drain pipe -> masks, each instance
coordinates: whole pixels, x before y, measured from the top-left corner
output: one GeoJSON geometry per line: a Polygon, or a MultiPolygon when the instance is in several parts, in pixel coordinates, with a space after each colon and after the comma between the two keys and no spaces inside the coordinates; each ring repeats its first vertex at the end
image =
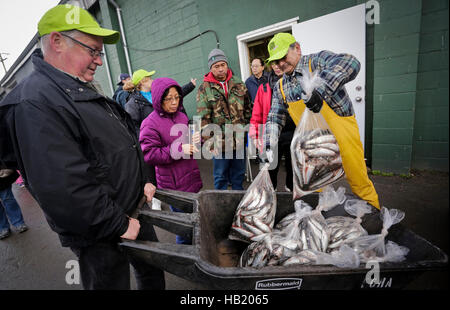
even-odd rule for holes
{"type": "Polygon", "coordinates": [[[130,76],[132,75],[132,70],[129,56],[128,52],[128,48],[126,40],[126,38],[123,26],[121,13],[121,9],[117,3],[113,0],[108,0],[108,2],[109,2],[115,7],[119,23],[120,31],[122,37],[124,50],[127,66],[130,76]]]}
{"type": "Polygon", "coordinates": [[[111,92],[111,98],[113,95],[115,90],[114,89],[113,83],[111,78],[111,74],[109,66],[108,59],[105,47],[103,46],[102,50],[105,55],[105,57],[101,60],[104,60],[107,73],[108,79],[109,84],[111,92]]]}

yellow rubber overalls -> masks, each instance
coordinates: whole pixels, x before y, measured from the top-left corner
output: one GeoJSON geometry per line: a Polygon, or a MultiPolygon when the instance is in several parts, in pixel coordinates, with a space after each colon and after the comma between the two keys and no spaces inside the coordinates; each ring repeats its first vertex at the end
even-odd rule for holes
{"type": "MultiPolygon", "coordinates": [[[[346,117],[339,116],[331,109],[324,100],[323,105],[320,112],[326,121],[334,135],[339,145],[343,166],[347,180],[354,194],[366,201],[378,209],[380,208],[378,196],[372,182],[368,177],[367,170],[364,159],[364,153],[362,144],[360,138],[358,126],[354,115],[346,117]]],[[[297,125],[306,106],[303,100],[292,102],[287,102],[288,106],[288,111],[293,121],[297,125]]],[[[280,89],[285,103],[286,97],[283,90],[282,77],[280,80],[280,89]]],[[[309,63],[309,71],[312,72],[311,61],[309,63]]]]}

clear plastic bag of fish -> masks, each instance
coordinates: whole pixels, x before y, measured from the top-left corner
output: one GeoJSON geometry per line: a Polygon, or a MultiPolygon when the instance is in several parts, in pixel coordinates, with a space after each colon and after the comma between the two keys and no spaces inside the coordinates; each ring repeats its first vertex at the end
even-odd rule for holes
{"type": "MultiPolygon", "coordinates": [[[[366,262],[377,258],[381,258],[386,257],[387,253],[388,253],[386,244],[385,239],[388,234],[388,230],[391,226],[400,222],[404,218],[405,214],[404,212],[396,209],[389,209],[382,207],[380,212],[380,216],[382,220],[383,224],[382,230],[380,234],[368,235],[360,237],[348,243],[359,255],[362,262],[366,262]]],[[[390,246],[390,250],[392,250],[392,243],[390,246]]]]}
{"type": "Polygon", "coordinates": [[[336,266],[340,268],[355,268],[359,267],[360,263],[360,259],[356,251],[355,251],[349,246],[344,244],[337,250],[329,254],[327,253],[317,253],[317,258],[314,264],[321,265],[332,265],[336,266]]]}
{"type": "Polygon", "coordinates": [[[249,187],[246,193],[237,207],[229,235],[229,239],[251,243],[254,237],[271,232],[274,225],[276,209],[276,193],[273,187],[268,170],[269,164],[265,164],[249,187]]]}
{"type": "Polygon", "coordinates": [[[294,200],[334,183],[344,176],[344,171],[338,143],[330,128],[323,117],[320,113],[315,113],[306,108],[295,130],[290,148],[292,165],[294,178],[293,187],[293,198],[294,200]]]}
{"type": "Polygon", "coordinates": [[[291,257],[296,255],[302,251],[302,245],[300,241],[296,236],[296,235],[286,231],[274,231],[259,237],[260,240],[252,243],[245,249],[241,256],[239,264],[240,267],[246,267],[261,268],[265,266],[274,266],[283,265],[283,263],[291,257]]]}
{"type": "MultiPolygon", "coordinates": [[[[317,207],[312,210],[308,204],[301,200],[297,200],[295,203],[295,210],[294,221],[290,220],[292,222],[287,225],[281,221],[277,225],[277,227],[284,227],[282,231],[291,230],[295,227],[299,238],[302,244],[303,250],[313,250],[323,252],[327,250],[330,234],[326,221],[321,212],[330,210],[337,205],[328,203],[321,206],[319,202],[317,207]]],[[[283,219],[288,223],[289,219],[283,219]]]]}
{"type": "MultiPolygon", "coordinates": [[[[343,203],[346,199],[345,194],[345,188],[340,186],[336,192],[332,186],[326,186],[323,191],[319,193],[318,208],[323,211],[330,210],[334,207],[343,203]]],[[[282,218],[274,227],[279,230],[282,230],[292,223],[296,216],[296,211],[282,218]]],[[[311,207],[305,202],[301,200],[297,200],[295,203],[295,208],[300,210],[304,208],[303,205],[311,207]]]]}
{"type": "Polygon", "coordinates": [[[358,254],[351,248],[349,246],[343,245],[340,249],[331,253],[326,253],[313,250],[303,250],[298,254],[293,256],[286,260],[282,264],[283,266],[298,265],[332,265],[336,266],[340,268],[357,268],[360,264],[360,260],[358,254]]]}
{"type": "Polygon", "coordinates": [[[371,213],[372,207],[363,200],[357,199],[350,199],[345,202],[344,208],[349,215],[355,216],[356,217],[338,216],[330,217],[326,219],[327,224],[330,231],[330,240],[328,246],[327,252],[331,252],[336,250],[342,245],[350,242],[360,237],[368,234],[366,230],[361,226],[362,218],[365,214],[371,213]]]}

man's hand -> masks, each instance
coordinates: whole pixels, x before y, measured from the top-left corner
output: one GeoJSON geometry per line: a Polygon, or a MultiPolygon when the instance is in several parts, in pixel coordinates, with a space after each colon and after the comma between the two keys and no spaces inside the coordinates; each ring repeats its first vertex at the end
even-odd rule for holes
{"type": "Polygon", "coordinates": [[[127,231],[122,235],[119,237],[126,239],[132,240],[136,240],[140,230],[140,224],[138,220],[130,217],[129,219],[129,223],[127,231]]]}
{"type": "Polygon", "coordinates": [[[263,151],[263,141],[261,139],[257,138],[253,139],[252,137],[252,142],[260,153],[263,151]]]}
{"type": "Polygon", "coordinates": [[[315,113],[321,112],[320,111],[322,107],[323,101],[323,100],[317,91],[318,90],[314,90],[309,100],[306,102],[305,103],[309,110],[310,110],[315,113]]]}
{"type": "Polygon", "coordinates": [[[150,183],[146,183],[144,187],[144,194],[146,197],[146,201],[147,203],[151,202],[154,195],[156,191],[156,187],[152,184],[150,183]]]}

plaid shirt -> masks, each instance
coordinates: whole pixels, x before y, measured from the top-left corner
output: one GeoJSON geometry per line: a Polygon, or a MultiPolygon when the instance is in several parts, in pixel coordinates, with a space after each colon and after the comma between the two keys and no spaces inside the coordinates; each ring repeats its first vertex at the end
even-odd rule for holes
{"type": "MultiPolygon", "coordinates": [[[[354,110],[350,99],[344,86],[348,82],[354,79],[360,71],[360,63],[354,56],[347,54],[336,54],[329,51],[322,51],[316,54],[302,56],[294,71],[291,75],[283,74],[283,89],[287,102],[295,102],[301,100],[301,93],[302,89],[298,79],[301,75],[302,69],[309,71],[309,62],[311,59],[311,67],[312,71],[318,70],[320,78],[326,83],[316,90],[326,102],[335,112],[338,116],[350,116],[354,114],[354,110]]],[[[280,133],[285,124],[288,106],[283,101],[279,83],[277,83],[273,90],[272,99],[272,105],[267,120],[264,140],[267,147],[274,146],[277,144],[280,133]]]]}

